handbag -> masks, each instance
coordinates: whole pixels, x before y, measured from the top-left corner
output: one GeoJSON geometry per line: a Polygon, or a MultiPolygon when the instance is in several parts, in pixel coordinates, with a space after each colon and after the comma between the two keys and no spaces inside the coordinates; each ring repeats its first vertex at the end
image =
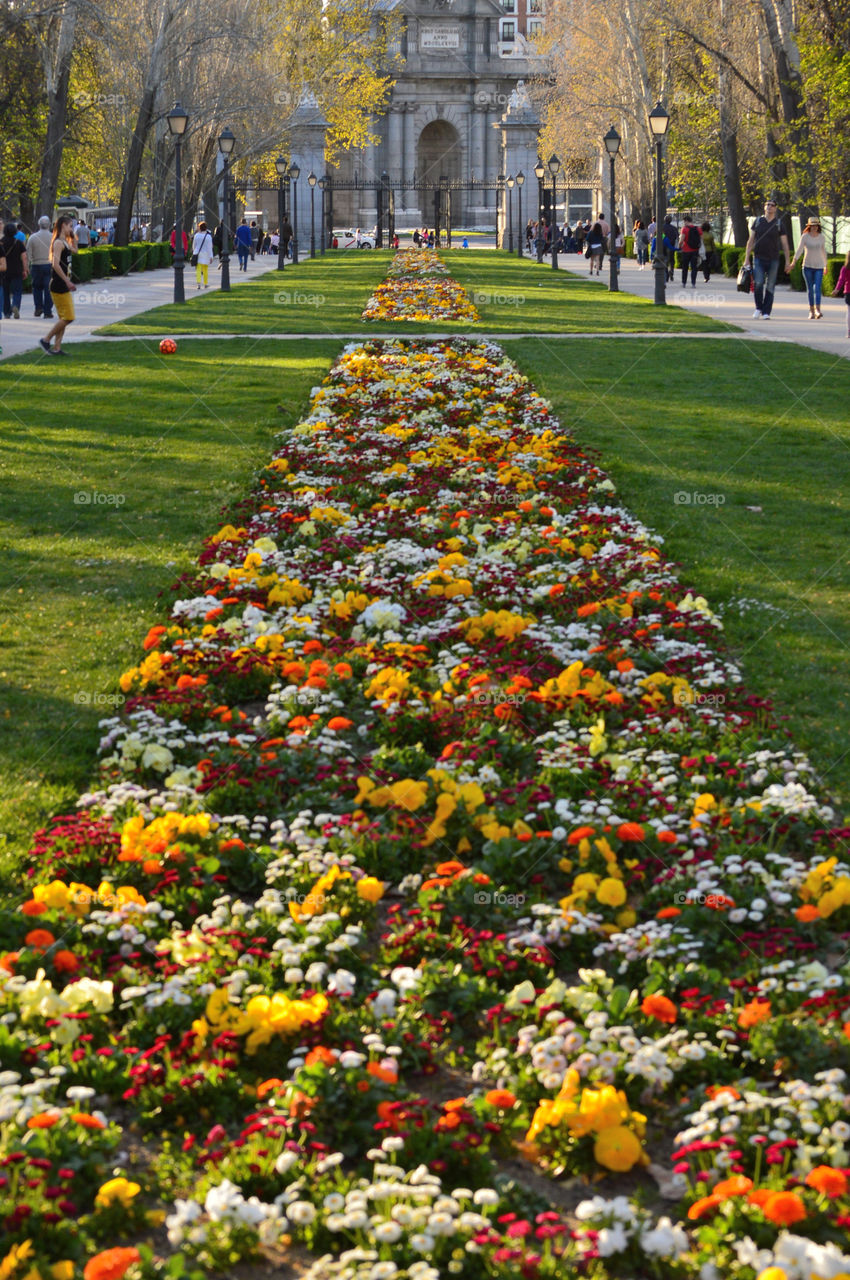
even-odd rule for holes
{"type": "Polygon", "coordinates": [[[588,244],[585,250],[584,256],[589,259],[591,256],[591,252],[590,245],[588,244]]]}
{"type": "Polygon", "coordinates": [[[746,264],[740,268],[737,278],[737,291],[744,293],[750,293],[752,290],[752,268],[746,264]]]}
{"type": "Polygon", "coordinates": [[[193,253],[190,260],[192,267],[197,266],[198,260],[198,253],[193,253]]]}

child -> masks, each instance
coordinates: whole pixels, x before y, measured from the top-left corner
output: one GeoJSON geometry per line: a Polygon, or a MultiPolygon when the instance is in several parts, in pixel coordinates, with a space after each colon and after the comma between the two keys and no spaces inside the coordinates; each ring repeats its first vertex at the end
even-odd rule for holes
{"type": "Polygon", "coordinates": [[[847,335],[850,339],[850,251],[848,251],[844,264],[841,269],[836,285],[833,291],[834,295],[843,292],[844,300],[847,310],[847,335]]]}
{"type": "Polygon", "coordinates": [[[462,249],[467,250],[469,247],[468,237],[464,237],[462,241],[462,249]]]}

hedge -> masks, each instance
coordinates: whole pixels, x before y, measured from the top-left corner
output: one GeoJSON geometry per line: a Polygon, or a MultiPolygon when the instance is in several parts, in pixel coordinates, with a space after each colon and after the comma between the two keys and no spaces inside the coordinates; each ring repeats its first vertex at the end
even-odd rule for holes
{"type": "Polygon", "coordinates": [[[88,251],[80,251],[83,253],[90,253],[92,261],[92,274],[94,278],[103,278],[111,275],[112,265],[110,246],[98,246],[88,251]]]}
{"type": "Polygon", "coordinates": [[[131,265],[131,251],[130,246],[117,246],[113,245],[109,247],[113,271],[117,275],[125,275],[129,272],[131,265]]]}
{"type": "Polygon", "coordinates": [[[737,246],[723,245],[720,250],[721,254],[722,268],[723,274],[729,277],[737,277],[743,258],[745,251],[745,247],[737,246]]]}
{"type": "Polygon", "coordinates": [[[86,283],[92,280],[94,267],[93,254],[92,250],[80,250],[72,259],[72,278],[75,283],[86,283]]]}

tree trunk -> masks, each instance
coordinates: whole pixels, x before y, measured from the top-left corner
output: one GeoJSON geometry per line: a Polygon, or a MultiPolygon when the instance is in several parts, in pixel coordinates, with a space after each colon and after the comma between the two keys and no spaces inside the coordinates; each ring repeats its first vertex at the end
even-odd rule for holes
{"type": "Polygon", "coordinates": [[[46,131],[36,212],[52,218],[55,206],[66,131],[67,101],[77,19],[77,0],[67,0],[62,11],[55,48],[47,42],[42,52],[48,110],[46,131]]]}
{"type": "MultiPolygon", "coordinates": [[[[717,94],[721,151],[726,199],[733,230],[734,245],[746,245],[749,232],[744,204],[738,154],[737,132],[734,101],[732,95],[729,68],[724,60],[717,60],[717,94]]],[[[729,9],[731,0],[721,0],[720,11],[720,29],[724,32],[730,19],[729,9]]]]}
{"type": "Polygon", "coordinates": [[[796,205],[802,223],[811,213],[817,213],[817,180],[812,155],[812,145],[793,20],[792,0],[761,0],[761,8],[773,58],[781,117],[786,129],[797,180],[796,205]]]}
{"type": "Polygon", "coordinates": [[[155,86],[146,86],[139,109],[135,128],[131,140],[119,200],[114,243],[118,245],[128,245],[134,200],[140,174],[145,144],[153,117],[156,91],[155,86]]]}

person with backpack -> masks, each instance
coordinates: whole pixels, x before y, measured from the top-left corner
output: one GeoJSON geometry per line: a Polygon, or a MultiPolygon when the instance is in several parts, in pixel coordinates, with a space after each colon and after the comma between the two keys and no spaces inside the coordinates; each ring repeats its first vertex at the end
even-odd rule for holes
{"type": "Polygon", "coordinates": [[[668,213],[665,217],[662,229],[662,249],[666,263],[666,279],[668,283],[674,281],[676,248],[679,240],[679,233],[677,225],[672,221],[672,217],[668,213]]]}
{"type": "Polygon", "coordinates": [[[246,219],[244,217],[236,231],[235,239],[235,243],[238,260],[239,268],[242,272],[247,272],[247,265],[252,246],[251,231],[246,219]]]}
{"type": "Polygon", "coordinates": [[[755,300],[754,319],[769,319],[772,311],[775,287],[779,269],[780,247],[787,264],[791,258],[788,241],[777,216],[777,206],[775,201],[767,200],[764,207],[764,214],[753,222],[750,235],[745,250],[744,265],[752,263],[755,300]]]}
{"type": "Polygon", "coordinates": [[[208,269],[213,260],[214,252],[212,236],[208,230],[206,222],[202,221],[193,239],[192,248],[192,261],[196,269],[197,289],[208,288],[208,269]]]}
{"type": "Polygon", "coordinates": [[[633,232],[634,243],[639,270],[643,270],[646,266],[650,241],[651,238],[642,220],[639,219],[635,221],[633,232]]]}
{"type": "Polygon", "coordinates": [[[682,272],[682,288],[686,287],[689,271],[691,276],[691,287],[696,288],[696,279],[699,261],[699,252],[702,241],[700,230],[691,220],[689,216],[685,216],[681,233],[679,238],[678,247],[681,254],[682,272]]]}

